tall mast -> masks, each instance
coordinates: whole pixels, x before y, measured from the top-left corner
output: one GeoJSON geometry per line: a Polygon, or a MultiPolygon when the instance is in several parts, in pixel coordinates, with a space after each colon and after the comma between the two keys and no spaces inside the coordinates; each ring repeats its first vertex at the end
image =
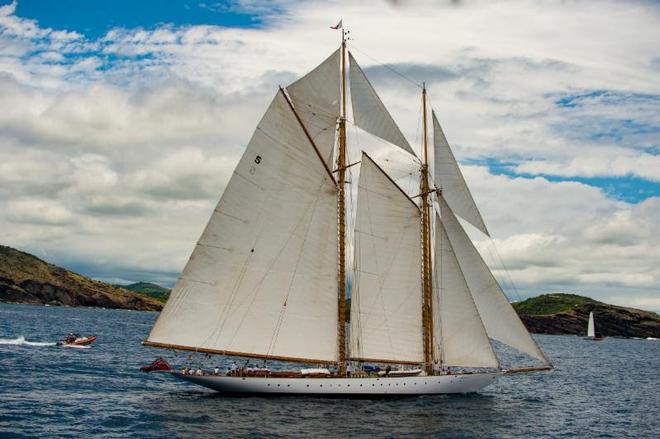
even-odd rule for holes
{"type": "Polygon", "coordinates": [[[428,155],[427,103],[426,102],[426,89],[424,83],[422,92],[423,118],[423,161],[420,174],[420,183],[422,206],[421,224],[422,238],[422,267],[423,289],[423,308],[422,312],[423,324],[424,360],[426,372],[430,374],[433,373],[433,331],[432,298],[432,277],[431,254],[431,245],[430,210],[431,204],[429,201],[430,192],[429,188],[428,155]]]}
{"type": "Polygon", "coordinates": [[[346,61],[345,57],[346,47],[346,42],[344,29],[342,27],[341,60],[341,103],[339,125],[339,136],[337,160],[338,176],[338,196],[337,200],[338,216],[338,374],[343,377],[346,373],[346,255],[346,231],[345,188],[346,166],[346,61]]]}

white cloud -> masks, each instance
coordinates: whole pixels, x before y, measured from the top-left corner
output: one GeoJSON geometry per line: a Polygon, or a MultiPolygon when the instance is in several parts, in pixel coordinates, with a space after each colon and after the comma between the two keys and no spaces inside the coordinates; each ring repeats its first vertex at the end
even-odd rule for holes
{"type": "MultiPolygon", "coordinates": [[[[660,182],[657,131],[632,129],[621,123],[628,118],[650,128],[660,126],[658,101],[644,97],[660,95],[659,68],[660,8],[653,3],[581,2],[422,2],[348,2],[333,1],[324,3],[284,3],[279,14],[260,2],[240,6],[268,12],[264,28],[238,29],[209,26],[160,27],[152,30],[116,28],[95,42],[68,30],[41,28],[37,22],[15,16],[15,2],[0,9],[0,202],[9,208],[0,211],[0,242],[35,251],[58,262],[105,268],[97,276],[171,279],[182,267],[260,117],[276,89],[313,67],[338,46],[338,33],[326,29],[340,16],[351,29],[353,50],[410,140],[419,146],[419,89],[380,65],[387,62],[416,81],[429,83],[432,101],[459,158],[509,160],[517,172],[566,176],[636,176],[660,182]],[[575,107],[558,107],[557,100],[595,90],[612,90],[616,93],[582,99],[575,107]],[[590,135],[608,131],[604,138],[590,135]]],[[[575,182],[554,183],[542,178],[514,178],[489,174],[484,166],[463,167],[509,273],[497,272],[506,283],[511,276],[523,294],[561,288],[632,304],[654,304],[660,287],[660,242],[655,232],[660,225],[660,200],[655,197],[633,206],[607,197],[601,190],[575,182]]],[[[363,133],[352,138],[354,149],[379,145],[363,133]]],[[[412,169],[408,163],[392,167],[401,177],[412,169]]],[[[498,257],[487,242],[480,244],[486,256],[498,257]]],[[[402,184],[414,185],[414,177],[400,178],[402,184]]]]}

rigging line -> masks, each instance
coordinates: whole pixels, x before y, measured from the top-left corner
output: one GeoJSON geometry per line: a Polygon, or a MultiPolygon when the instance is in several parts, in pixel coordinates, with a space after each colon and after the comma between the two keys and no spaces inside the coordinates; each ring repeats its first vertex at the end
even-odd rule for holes
{"type": "Polygon", "coordinates": [[[491,245],[494,250],[497,257],[496,262],[500,261],[499,262],[502,267],[504,272],[513,291],[515,295],[515,299],[522,302],[522,297],[519,292],[514,281],[510,274],[510,272],[506,266],[502,257],[501,256],[493,238],[489,237],[490,244],[489,247],[489,251],[493,256],[493,254],[490,248],[491,245]]]}
{"type": "Polygon", "coordinates": [[[419,88],[423,88],[423,86],[411,78],[400,72],[393,67],[389,64],[383,62],[373,57],[357,47],[352,42],[351,48],[356,50],[363,55],[369,58],[373,61],[380,65],[385,67],[402,78],[419,88]]]}

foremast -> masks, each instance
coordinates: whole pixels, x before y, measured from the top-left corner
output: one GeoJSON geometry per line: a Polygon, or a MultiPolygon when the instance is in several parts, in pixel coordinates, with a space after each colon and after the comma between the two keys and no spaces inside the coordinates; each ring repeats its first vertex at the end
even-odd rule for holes
{"type": "Polygon", "coordinates": [[[346,84],[346,41],[345,32],[342,27],[341,58],[341,102],[338,132],[339,136],[337,158],[337,178],[338,190],[337,194],[338,234],[338,335],[338,373],[341,377],[346,375],[346,278],[346,213],[345,190],[347,162],[346,157],[346,84]]]}
{"type": "Polygon", "coordinates": [[[422,161],[420,172],[421,217],[422,269],[423,303],[422,315],[423,331],[424,366],[427,373],[433,374],[433,317],[432,265],[431,256],[431,220],[430,209],[432,204],[428,201],[431,194],[429,187],[428,152],[427,104],[426,99],[426,88],[424,83],[422,91],[423,145],[422,161]]]}

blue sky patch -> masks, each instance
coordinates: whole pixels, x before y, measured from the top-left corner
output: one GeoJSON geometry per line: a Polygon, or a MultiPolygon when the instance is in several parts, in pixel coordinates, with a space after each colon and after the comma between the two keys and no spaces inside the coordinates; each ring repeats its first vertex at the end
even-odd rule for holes
{"type": "MultiPolygon", "coordinates": [[[[274,6],[270,9],[251,10],[241,7],[237,1],[220,2],[211,0],[206,1],[184,0],[114,0],[109,2],[78,0],[26,0],[17,2],[16,16],[37,20],[40,26],[61,30],[75,31],[91,39],[100,38],[113,28],[137,28],[152,29],[167,24],[177,26],[200,25],[212,25],[228,27],[244,27],[249,28],[263,26],[262,18],[269,13],[275,13],[279,10],[274,6]]],[[[10,0],[0,0],[0,5],[11,4],[10,0]]]]}
{"type": "Polygon", "coordinates": [[[523,178],[532,179],[538,177],[542,177],[552,182],[576,182],[591,186],[596,187],[605,193],[608,197],[629,203],[634,204],[641,202],[651,197],[660,197],[660,183],[651,181],[631,175],[618,177],[606,176],[599,177],[561,176],[542,174],[516,173],[515,169],[518,164],[518,161],[499,161],[495,159],[482,159],[478,160],[466,160],[465,163],[475,165],[486,166],[491,174],[496,175],[503,175],[512,178],[523,178]]]}

